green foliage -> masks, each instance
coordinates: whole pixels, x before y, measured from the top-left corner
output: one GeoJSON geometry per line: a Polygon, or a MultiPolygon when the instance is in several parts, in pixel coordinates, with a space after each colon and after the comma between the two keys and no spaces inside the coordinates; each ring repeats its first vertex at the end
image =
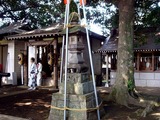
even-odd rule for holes
{"type": "Polygon", "coordinates": [[[0,5],[1,12],[0,13],[0,17],[3,21],[4,23],[6,22],[10,22],[10,21],[14,22],[21,21],[25,21],[30,24],[31,27],[33,28],[50,25],[51,24],[56,22],[60,22],[61,20],[64,16],[64,5],[62,1],[38,0],[1,0],[0,5]]]}
{"type": "Polygon", "coordinates": [[[139,35],[135,35],[134,45],[135,49],[137,47],[139,47],[147,43],[147,38],[145,34],[141,34],[139,35]]]}
{"type": "Polygon", "coordinates": [[[160,37],[157,37],[154,42],[157,44],[160,44],[160,37]]]}
{"type": "MultiPolygon", "coordinates": [[[[1,12],[0,13],[0,17],[3,21],[3,23],[7,23],[11,21],[13,22],[22,21],[27,21],[30,25],[33,28],[47,26],[53,23],[59,22],[63,22],[64,16],[65,6],[63,2],[63,0],[55,1],[57,0],[1,0],[0,3],[0,8],[1,12]]],[[[116,8],[118,0],[89,0],[91,1],[87,1],[86,10],[87,8],[87,18],[89,22],[95,23],[102,27],[104,34],[106,33],[106,28],[112,29],[113,28],[117,28],[119,20],[118,19],[119,17],[118,8],[116,8]]],[[[159,0],[135,0],[135,24],[137,25],[150,26],[159,26],[160,24],[160,19],[158,19],[160,14],[160,7],[158,4],[159,0]]],[[[71,2],[70,13],[73,12],[77,12],[77,7],[73,0],[71,2]]]]}
{"type": "Polygon", "coordinates": [[[159,0],[136,0],[135,7],[136,14],[135,15],[136,24],[139,24],[137,25],[142,24],[144,26],[150,27],[152,26],[156,26],[160,25],[159,14],[160,16],[160,6],[157,4],[159,4],[159,0]]]}
{"type": "Polygon", "coordinates": [[[134,86],[134,81],[132,80],[128,80],[128,90],[131,91],[134,89],[135,85],[134,86]]]}

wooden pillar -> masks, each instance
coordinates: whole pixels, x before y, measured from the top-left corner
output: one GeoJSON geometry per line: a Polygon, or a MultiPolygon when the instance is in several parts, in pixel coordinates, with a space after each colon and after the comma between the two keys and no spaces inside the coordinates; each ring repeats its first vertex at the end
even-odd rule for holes
{"type": "Polygon", "coordinates": [[[40,57],[39,58],[40,54],[40,48],[41,47],[37,46],[37,63],[38,61],[40,57]]]}
{"type": "Polygon", "coordinates": [[[35,46],[35,63],[38,59],[37,60],[38,57],[37,52],[38,48],[39,47],[35,46]]]}
{"type": "Polygon", "coordinates": [[[152,53],[152,71],[154,71],[154,53],[152,53]]]}
{"type": "Polygon", "coordinates": [[[53,70],[54,74],[53,79],[54,81],[53,86],[54,88],[58,88],[58,57],[57,53],[58,49],[58,36],[56,36],[55,40],[54,44],[55,43],[53,48],[54,54],[54,61],[53,66],[54,72],[53,70]]]}
{"type": "Polygon", "coordinates": [[[140,53],[137,53],[137,71],[141,70],[140,69],[140,53]]]}
{"type": "Polygon", "coordinates": [[[27,47],[28,47],[26,43],[25,44],[24,57],[24,68],[23,66],[24,70],[24,85],[27,86],[28,84],[28,58],[27,60],[28,56],[28,51],[27,47]]]}
{"type": "Polygon", "coordinates": [[[3,59],[2,61],[3,55],[2,50],[2,46],[0,44],[0,57],[1,55],[0,60],[0,64],[2,64],[2,63],[3,59]]]}
{"type": "Polygon", "coordinates": [[[105,57],[106,65],[106,83],[105,87],[109,87],[108,76],[108,55],[107,53],[105,57]]]}

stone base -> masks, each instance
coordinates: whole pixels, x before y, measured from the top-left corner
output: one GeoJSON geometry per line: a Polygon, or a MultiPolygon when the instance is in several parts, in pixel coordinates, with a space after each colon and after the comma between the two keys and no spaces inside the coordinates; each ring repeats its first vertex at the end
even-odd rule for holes
{"type": "MultiPolygon", "coordinates": [[[[93,82],[91,81],[87,81],[89,82],[79,83],[74,84],[76,83],[67,83],[67,92],[66,90],[67,94],[82,94],[80,95],[85,94],[92,92],[93,90],[94,92],[93,82]]],[[[64,92],[64,83],[62,83],[64,82],[60,83],[59,87],[60,89],[59,91],[62,95],[64,92]]]]}
{"type": "MultiPolygon", "coordinates": [[[[96,106],[95,97],[94,92],[89,93],[84,95],[72,95],[68,94],[67,97],[67,107],[73,109],[84,109],[95,108],[96,106]]],[[[67,120],[97,120],[97,110],[91,110],[93,111],[89,110],[79,111],[67,110],[66,114],[67,118],[67,120]]],[[[51,105],[54,105],[52,106],[63,108],[64,104],[64,94],[57,93],[53,93],[52,97],[52,101],[51,105]]],[[[58,110],[54,108],[51,108],[49,118],[49,120],[63,120],[64,115],[64,111],[62,110],[58,110]]]]}
{"type": "MultiPolygon", "coordinates": [[[[72,112],[67,112],[70,116],[67,115],[66,120],[98,120],[97,115],[97,111],[95,110],[91,112],[85,112],[87,111],[82,112],[78,111],[77,112],[71,111],[72,112]]],[[[64,114],[60,115],[50,114],[49,119],[50,120],[64,120],[64,114]]],[[[56,111],[59,112],[63,113],[63,111],[56,111]]]]}
{"type": "MultiPolygon", "coordinates": [[[[66,101],[66,106],[70,109],[67,109],[66,114],[66,120],[97,120],[97,109],[89,109],[92,108],[96,108],[96,101],[94,91],[93,82],[89,80],[89,74],[87,73],[68,73],[67,78],[67,82],[66,87],[67,87],[66,91],[67,95],[66,96],[67,100],[66,101]],[[75,110],[72,109],[77,109],[75,110]]],[[[52,101],[51,105],[53,106],[50,111],[49,120],[64,120],[64,98],[64,79],[59,85],[59,92],[57,93],[53,93],[52,97],[52,101]],[[60,109],[62,110],[56,108],[61,108],[63,109],[60,109]]],[[[98,101],[100,101],[99,99],[98,101]]]]}

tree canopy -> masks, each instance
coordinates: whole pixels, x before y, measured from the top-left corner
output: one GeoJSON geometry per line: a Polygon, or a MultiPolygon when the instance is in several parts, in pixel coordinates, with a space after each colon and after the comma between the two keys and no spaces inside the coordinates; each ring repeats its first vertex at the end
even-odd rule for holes
{"type": "MultiPolygon", "coordinates": [[[[64,16],[64,12],[65,8],[63,2],[63,0],[59,1],[51,0],[1,0],[0,3],[0,10],[1,10],[0,14],[0,18],[3,22],[1,23],[5,24],[10,22],[25,21],[30,24],[32,28],[40,27],[43,26],[47,26],[53,23],[59,22],[63,22],[64,16]]],[[[89,21],[90,19],[90,22],[98,24],[102,27],[105,33],[106,27],[109,28],[118,27],[118,15],[119,17],[118,8],[118,0],[93,0],[91,1],[87,1],[87,6],[86,4],[87,12],[87,16],[89,21]]],[[[160,19],[158,19],[158,18],[160,14],[160,5],[159,0],[135,0],[135,24],[137,25],[152,26],[156,26],[160,25],[160,19]]],[[[72,3],[71,11],[77,11],[76,6],[74,2],[72,0],[71,5],[72,3]]]]}
{"type": "Polygon", "coordinates": [[[32,28],[36,28],[37,27],[50,25],[51,23],[58,22],[63,18],[64,9],[64,5],[59,1],[39,0],[1,0],[0,3],[0,7],[1,11],[0,13],[0,17],[3,21],[3,23],[7,23],[12,21],[13,22],[22,21],[22,22],[24,21],[30,24],[32,28]]]}

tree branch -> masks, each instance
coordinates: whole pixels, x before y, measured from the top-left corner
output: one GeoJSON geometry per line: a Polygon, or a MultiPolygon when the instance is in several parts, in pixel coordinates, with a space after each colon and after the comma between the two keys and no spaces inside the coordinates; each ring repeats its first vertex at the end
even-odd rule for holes
{"type": "Polygon", "coordinates": [[[110,3],[116,5],[114,6],[118,7],[118,4],[119,0],[105,0],[106,3],[110,3]]]}
{"type": "Polygon", "coordinates": [[[36,8],[40,7],[40,5],[36,3],[32,3],[28,5],[30,6],[22,6],[18,8],[10,9],[9,8],[7,5],[8,4],[4,4],[6,3],[1,1],[1,7],[2,7],[4,11],[0,13],[0,18],[4,18],[4,16],[7,12],[8,13],[12,16],[14,16],[12,12],[21,11],[23,11],[30,8],[36,8]]]}

